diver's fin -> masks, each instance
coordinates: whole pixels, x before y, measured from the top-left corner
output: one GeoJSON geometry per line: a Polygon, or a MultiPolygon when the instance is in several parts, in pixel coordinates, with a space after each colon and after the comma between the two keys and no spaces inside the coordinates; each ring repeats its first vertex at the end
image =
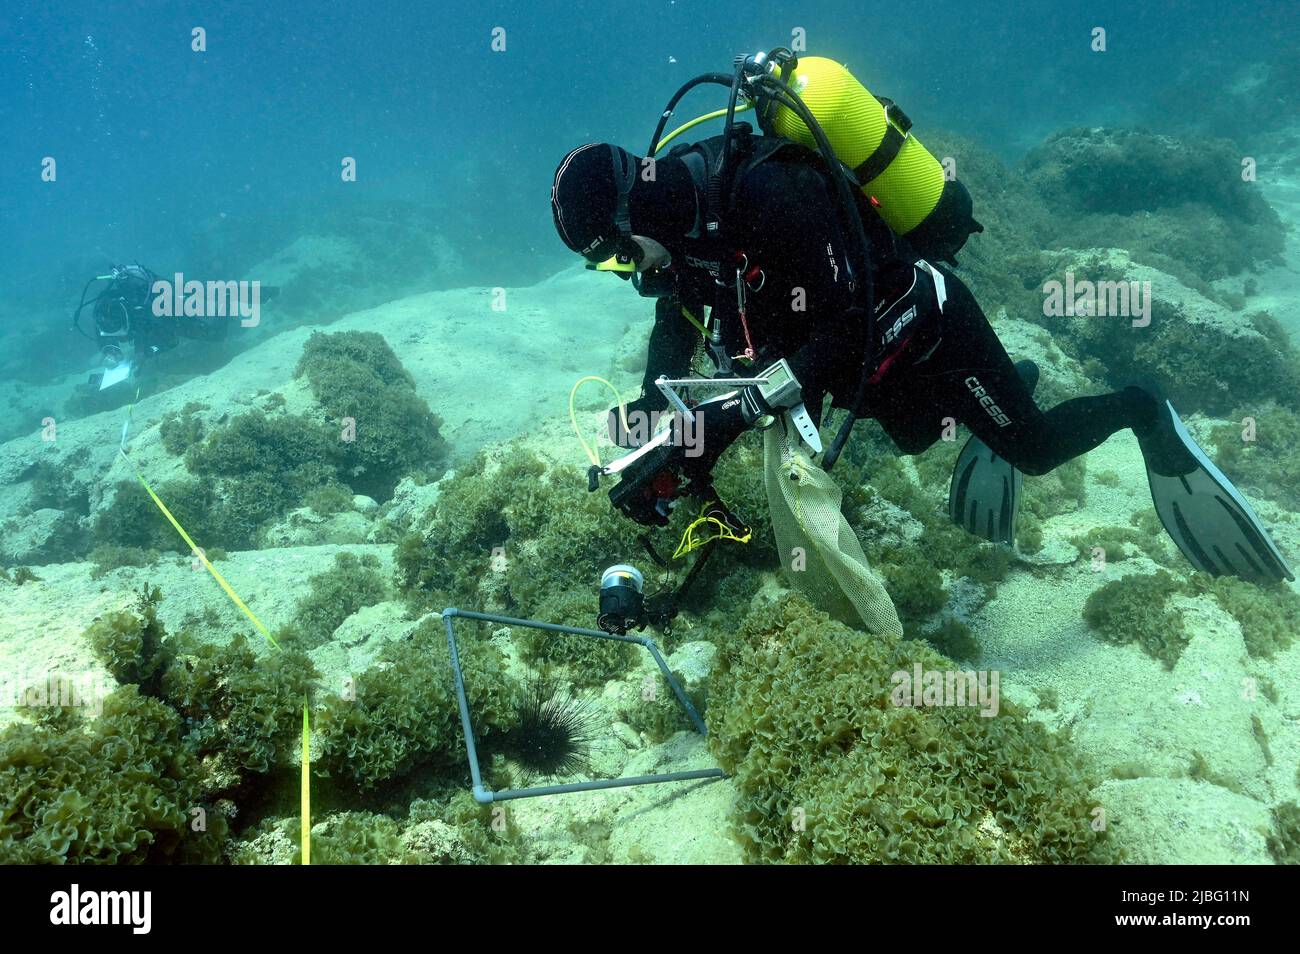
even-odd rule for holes
{"type": "MultiPolygon", "coordinates": [[[[999,456],[973,434],[968,440],[957,460],[950,485],[949,512],[953,522],[973,534],[996,543],[1013,544],[1023,476],[1016,468],[999,456]]],[[[1015,365],[1032,394],[1038,381],[1039,369],[1033,361],[1024,360],[1015,365]]]]}
{"type": "Polygon", "coordinates": [[[977,437],[971,435],[957,460],[950,487],[949,504],[950,516],[954,523],[971,533],[997,543],[1013,544],[1020,492],[1023,478],[1018,470],[995,453],[977,437]]]}
{"type": "Polygon", "coordinates": [[[1257,584],[1292,581],[1296,578],[1248,501],[1216,466],[1187,431],[1170,402],[1161,392],[1156,399],[1162,403],[1157,431],[1139,438],[1145,459],[1152,498],[1160,520],[1180,551],[1196,568],[1215,576],[1233,575],[1257,584]],[[1171,473],[1170,461],[1182,457],[1192,469],[1184,473],[1171,473]],[[1169,454],[1169,444],[1179,444],[1180,455],[1169,454]]]}

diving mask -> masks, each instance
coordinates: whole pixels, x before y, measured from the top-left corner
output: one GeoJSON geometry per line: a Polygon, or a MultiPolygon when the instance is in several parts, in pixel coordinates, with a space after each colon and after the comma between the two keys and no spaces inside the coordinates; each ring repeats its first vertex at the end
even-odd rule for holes
{"type": "Polygon", "coordinates": [[[633,273],[639,273],[655,269],[666,268],[671,262],[671,255],[664,246],[652,239],[642,236],[632,235],[618,242],[613,255],[601,262],[588,262],[586,267],[591,270],[612,272],[625,279],[630,278],[633,273]]]}

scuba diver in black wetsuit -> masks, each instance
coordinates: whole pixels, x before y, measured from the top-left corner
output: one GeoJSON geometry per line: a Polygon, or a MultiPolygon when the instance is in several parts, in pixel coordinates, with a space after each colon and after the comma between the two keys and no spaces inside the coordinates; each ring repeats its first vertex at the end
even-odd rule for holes
{"type": "MultiPolygon", "coordinates": [[[[607,144],[588,144],[569,152],[557,170],[551,195],[555,224],[562,241],[594,266],[632,279],[641,294],[659,297],[642,395],[627,407],[635,415],[669,406],[659,380],[688,374],[704,305],[712,306],[706,338],[720,377],[748,377],[784,358],[781,374],[798,379],[794,403],[817,423],[825,397],[851,413],[821,464],[830,470],[855,417],[875,417],[903,453],[920,453],[940,438],[948,418],[966,425],[973,434],[957,463],[950,492],[950,514],[959,525],[991,540],[1012,544],[1021,473],[1042,475],[1129,427],[1139,438],[1157,511],[1175,543],[1197,568],[1262,583],[1294,577],[1249,504],[1191,438],[1157,384],[1145,381],[1108,394],[1075,398],[1043,411],[1032,398],[1039,370],[1030,362],[1013,363],[968,288],[937,260],[952,262],[969,235],[980,230],[964,187],[947,176],[902,236],[897,221],[908,200],[888,173],[901,162],[922,168],[906,117],[888,100],[879,101],[880,126],[867,134],[866,155],[847,160],[828,146],[825,94],[819,100],[823,114],[814,116],[803,103],[811,83],[831,84],[838,95],[870,95],[837,65],[776,51],[739,62],[734,78],[717,73],[686,85],[665,111],[647,154],[656,153],[665,121],[683,94],[700,81],[731,85],[727,132],[652,160],[607,144]],[[734,120],[739,89],[747,92],[765,136],[734,120]]],[[[748,427],[768,425],[792,405],[790,397],[774,408],[762,384],[749,384],[691,407],[703,447],[668,444],[639,460],[610,496],[624,513],[644,524],[664,524],[674,496],[699,491],[720,454],[748,427]]],[[[611,433],[622,447],[639,443],[617,409],[611,412],[611,433]]],[[[915,189],[916,175],[894,177],[915,189]]],[[[815,432],[807,442],[821,451],[815,432]]]]}
{"type": "MultiPolygon", "coordinates": [[[[143,265],[115,265],[108,274],[94,277],[87,282],[73,316],[73,328],[99,346],[105,368],[92,376],[92,383],[101,390],[136,374],[148,359],[176,347],[181,338],[214,342],[224,341],[228,336],[231,323],[241,317],[228,315],[157,314],[154,306],[160,294],[157,285],[162,279],[143,265]],[[94,322],[94,335],[82,328],[82,313],[89,308],[94,322]],[[97,280],[108,283],[93,297],[87,297],[91,287],[97,280]]],[[[278,295],[278,288],[258,285],[254,308],[278,295]]],[[[235,283],[219,283],[229,287],[235,283]]]]}

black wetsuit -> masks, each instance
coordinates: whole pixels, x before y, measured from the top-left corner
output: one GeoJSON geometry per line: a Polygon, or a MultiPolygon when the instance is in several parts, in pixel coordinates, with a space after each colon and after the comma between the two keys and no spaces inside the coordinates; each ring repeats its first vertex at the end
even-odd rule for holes
{"type": "MultiPolygon", "coordinates": [[[[1124,427],[1146,427],[1154,415],[1152,400],[1138,388],[1066,401],[1045,412],[1040,410],[972,294],[951,271],[935,265],[944,278],[948,300],[939,313],[935,293],[916,294],[922,313],[914,344],[872,382],[860,415],[877,419],[904,454],[920,453],[942,437],[945,417],[963,423],[997,453],[1026,474],[1040,475],[1095,447],[1124,427]]],[[[858,385],[865,346],[865,322],[849,309],[852,301],[842,262],[845,246],[829,185],[807,152],[788,148],[750,170],[737,186],[734,211],[726,218],[728,240],[766,273],[760,290],[747,296],[749,336],[759,354],[754,371],[779,358],[787,358],[801,384],[809,412],[818,416],[827,393],[836,407],[850,407],[858,385]],[[791,305],[801,293],[806,306],[801,312],[791,305]]],[[[719,261],[726,256],[688,239],[668,247],[681,273],[678,296],[658,302],[640,409],[657,410],[664,406],[652,381],[660,375],[685,375],[700,333],[680,314],[683,304],[699,316],[701,304],[717,304],[731,354],[738,354],[746,344],[733,293],[715,297],[713,273],[699,262],[719,261]]],[[[861,208],[875,268],[878,314],[912,284],[914,255],[862,200],[861,208]]],[[[705,463],[709,465],[744,428],[734,419],[707,433],[705,463]]]]}
{"type": "Polygon", "coordinates": [[[93,311],[97,333],[101,345],[129,341],[142,358],[170,350],[178,344],[180,338],[221,342],[227,337],[230,321],[226,316],[208,317],[182,315],[161,317],[154,314],[153,307],[157,295],[153,289],[158,276],[139,265],[124,268],[95,301],[93,311]]]}

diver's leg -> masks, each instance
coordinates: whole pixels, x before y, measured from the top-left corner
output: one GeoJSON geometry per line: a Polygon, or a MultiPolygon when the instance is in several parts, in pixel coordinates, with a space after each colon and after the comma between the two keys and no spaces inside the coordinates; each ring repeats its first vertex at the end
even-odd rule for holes
{"type": "Polygon", "coordinates": [[[1107,394],[1069,400],[1043,413],[967,289],[958,282],[949,280],[950,301],[956,301],[945,330],[946,340],[932,357],[945,361],[934,381],[937,404],[952,407],[951,416],[965,423],[986,446],[963,450],[950,492],[950,511],[954,519],[972,531],[1006,543],[1014,539],[1014,522],[1019,476],[1003,473],[1000,486],[1012,488],[1002,495],[1002,508],[986,505],[999,500],[985,488],[983,499],[969,492],[980,465],[998,477],[989,450],[1016,469],[1029,474],[1043,474],[1101,444],[1118,429],[1131,428],[1139,439],[1155,508],[1170,537],[1193,566],[1214,575],[1231,575],[1262,584],[1294,579],[1293,571],[1247,500],[1191,437],[1157,383],[1149,381],[1107,394]]]}
{"type": "Polygon", "coordinates": [[[1032,386],[1024,380],[969,290],[945,269],[948,295],[943,341],[927,363],[932,365],[921,377],[941,414],[963,423],[1001,457],[1026,474],[1041,475],[1103,443],[1109,436],[1125,427],[1143,427],[1154,414],[1154,401],[1142,390],[1132,387],[1107,394],[1070,399],[1043,412],[1033,399],[1032,386]]]}

